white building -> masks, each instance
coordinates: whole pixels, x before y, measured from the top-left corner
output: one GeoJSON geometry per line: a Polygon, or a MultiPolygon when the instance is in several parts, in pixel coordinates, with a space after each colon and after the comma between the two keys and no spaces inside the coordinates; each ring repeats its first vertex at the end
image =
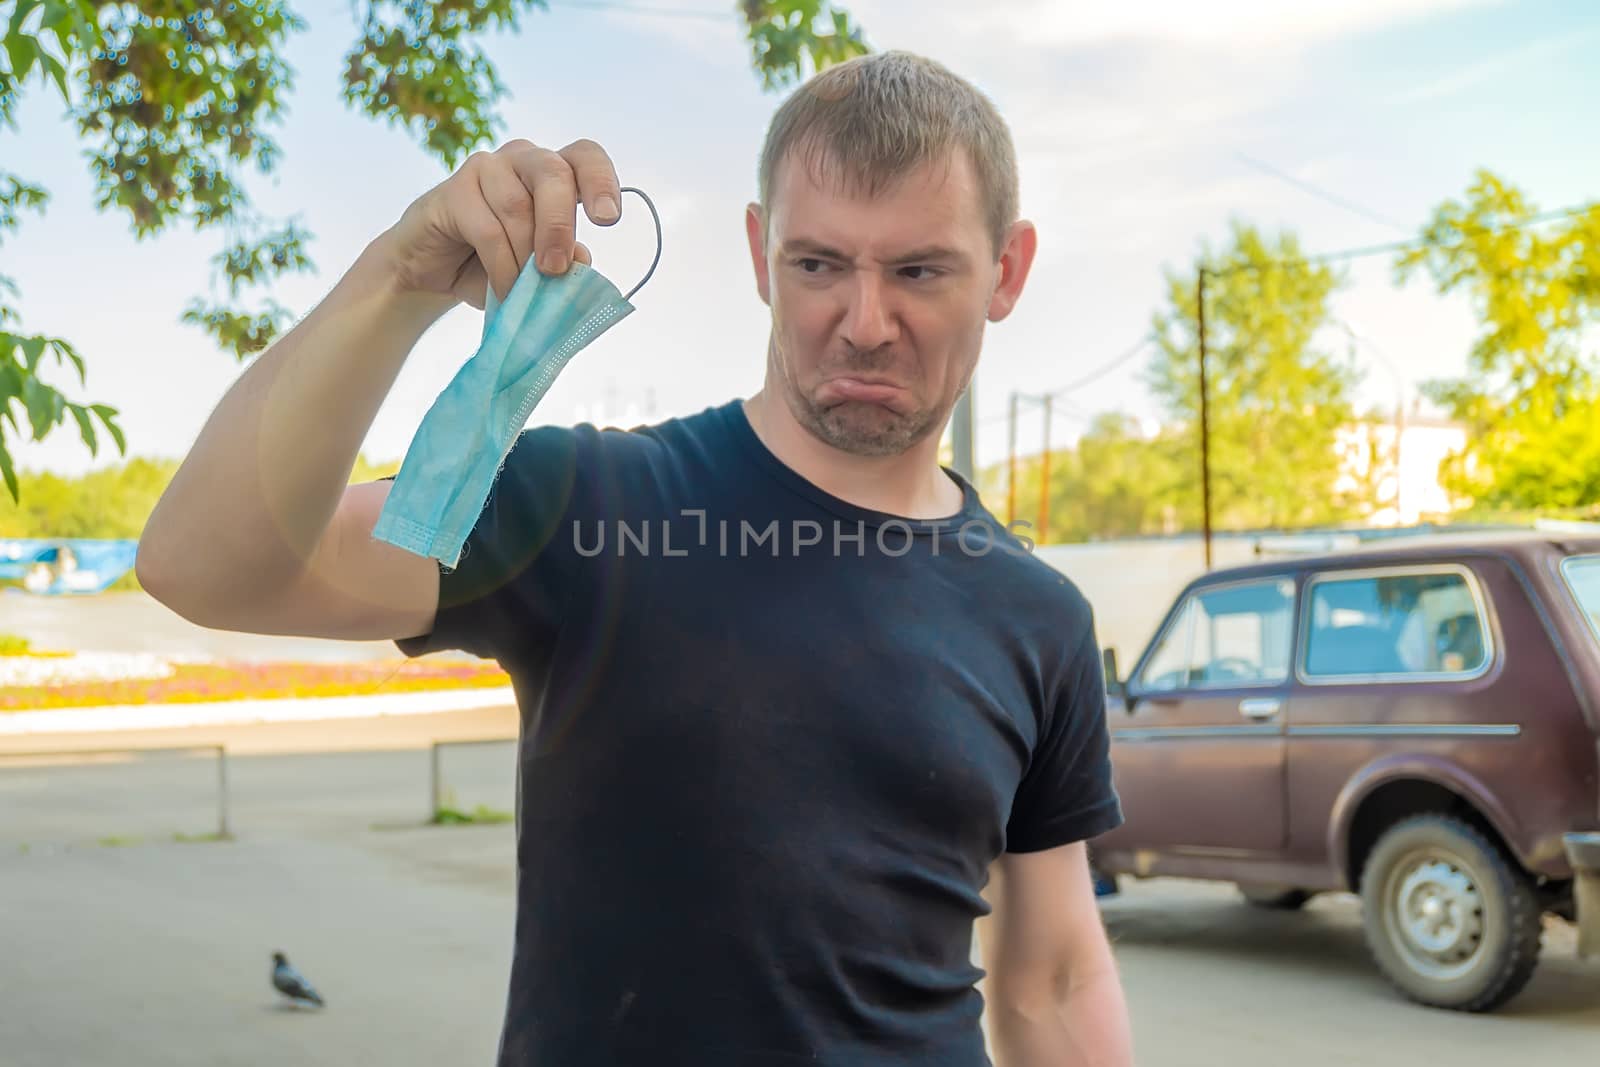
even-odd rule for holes
{"type": "Polygon", "coordinates": [[[1439,482],[1439,466],[1448,456],[1465,448],[1469,436],[1464,425],[1441,418],[1406,413],[1394,419],[1352,424],[1340,430],[1338,440],[1343,472],[1336,486],[1341,491],[1355,491],[1362,483],[1375,482],[1377,507],[1367,521],[1374,526],[1405,526],[1445,518],[1468,502],[1452,497],[1439,482]]]}

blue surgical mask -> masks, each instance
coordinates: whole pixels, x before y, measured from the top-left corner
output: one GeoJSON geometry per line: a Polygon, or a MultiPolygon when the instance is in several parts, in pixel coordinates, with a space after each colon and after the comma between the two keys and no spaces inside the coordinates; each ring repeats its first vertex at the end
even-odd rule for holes
{"type": "Polygon", "coordinates": [[[463,546],[481,513],[503,461],[531,415],[569,359],[634,310],[629,300],[652,276],[661,256],[661,224],[652,201],[638,189],[623,188],[642,197],[654,217],[658,242],[656,257],[644,279],[625,295],[596,270],[575,261],[562,276],[545,276],[531,257],[502,304],[487,286],[484,331],[477,352],[460,370],[426,413],[409,447],[372,533],[375,538],[454,568],[463,546]]]}

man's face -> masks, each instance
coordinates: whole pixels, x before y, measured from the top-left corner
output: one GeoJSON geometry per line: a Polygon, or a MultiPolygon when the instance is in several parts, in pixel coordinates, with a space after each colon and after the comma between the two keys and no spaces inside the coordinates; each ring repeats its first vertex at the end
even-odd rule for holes
{"type": "Polygon", "coordinates": [[[776,381],[795,420],[820,440],[850,454],[881,456],[898,454],[942,429],[976,365],[986,319],[1004,317],[1016,295],[996,296],[1003,272],[987,231],[976,178],[964,153],[954,153],[948,166],[926,166],[869,201],[817,182],[792,158],[776,174],[765,235],[755,207],[746,219],[759,288],[773,315],[768,378],[776,381]]]}

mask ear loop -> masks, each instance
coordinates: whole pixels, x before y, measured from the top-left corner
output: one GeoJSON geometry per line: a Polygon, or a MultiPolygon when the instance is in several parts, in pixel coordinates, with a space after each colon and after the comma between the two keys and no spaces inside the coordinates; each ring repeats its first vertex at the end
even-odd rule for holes
{"type": "Polygon", "coordinates": [[[634,193],[644,200],[653,217],[655,226],[658,245],[655,258],[643,279],[623,297],[625,301],[631,301],[632,296],[648,282],[655,271],[662,255],[663,241],[661,221],[658,212],[650,198],[642,190],[632,187],[623,187],[619,192],[626,193],[634,193]]]}

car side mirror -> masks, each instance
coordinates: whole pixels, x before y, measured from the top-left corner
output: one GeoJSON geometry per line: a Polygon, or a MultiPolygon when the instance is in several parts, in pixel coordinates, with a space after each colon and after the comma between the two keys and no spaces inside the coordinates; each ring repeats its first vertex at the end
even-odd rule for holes
{"type": "Polygon", "coordinates": [[[1127,694],[1127,686],[1120,676],[1115,648],[1107,647],[1102,650],[1103,673],[1107,694],[1112,697],[1125,698],[1127,694]]]}

